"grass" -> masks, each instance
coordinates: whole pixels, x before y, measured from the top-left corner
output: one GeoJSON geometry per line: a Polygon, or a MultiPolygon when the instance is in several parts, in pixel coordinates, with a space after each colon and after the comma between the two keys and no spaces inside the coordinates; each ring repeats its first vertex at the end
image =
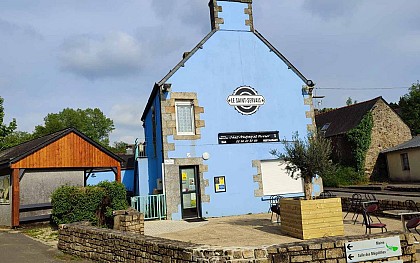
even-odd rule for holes
{"type": "Polygon", "coordinates": [[[56,228],[49,225],[38,225],[34,226],[30,226],[26,228],[22,229],[22,233],[23,233],[31,237],[39,240],[45,242],[54,242],[58,241],[58,231],[56,228]]]}

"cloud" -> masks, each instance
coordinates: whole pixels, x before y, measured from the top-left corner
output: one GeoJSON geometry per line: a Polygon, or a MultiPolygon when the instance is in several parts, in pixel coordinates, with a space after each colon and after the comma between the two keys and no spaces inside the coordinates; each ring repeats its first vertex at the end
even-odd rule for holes
{"type": "Polygon", "coordinates": [[[354,13],[362,2],[361,0],[342,1],[330,0],[319,0],[315,1],[311,0],[304,0],[303,4],[303,8],[315,15],[327,20],[334,18],[346,17],[354,13]]]}
{"type": "Polygon", "coordinates": [[[142,55],[140,43],[134,37],[122,32],[114,32],[102,37],[96,37],[84,35],[80,36],[76,36],[66,40],[61,47],[59,58],[62,70],[84,77],[91,80],[110,77],[122,77],[137,74],[140,69],[142,55]]]}
{"type": "Polygon", "coordinates": [[[0,32],[10,35],[19,34],[35,39],[39,40],[43,40],[44,38],[42,34],[37,31],[34,27],[27,25],[21,25],[14,23],[8,21],[0,18],[0,32]]]}
{"type": "Polygon", "coordinates": [[[114,121],[114,124],[120,126],[137,127],[141,127],[141,123],[140,119],[141,115],[141,109],[138,104],[116,104],[112,106],[110,114],[110,118],[114,121]]]}
{"type": "Polygon", "coordinates": [[[207,25],[202,23],[202,18],[206,16],[209,17],[209,10],[208,6],[201,1],[181,0],[176,1],[170,0],[161,0],[157,1],[152,1],[151,5],[154,11],[159,18],[163,19],[166,25],[175,25],[180,24],[179,27],[183,27],[187,26],[189,31],[194,27],[202,33],[208,33],[210,26],[210,21],[207,25]]]}

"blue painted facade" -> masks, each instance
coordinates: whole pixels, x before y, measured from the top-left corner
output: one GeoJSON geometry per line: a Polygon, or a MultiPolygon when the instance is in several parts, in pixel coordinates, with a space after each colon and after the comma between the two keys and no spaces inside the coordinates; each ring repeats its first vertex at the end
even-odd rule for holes
{"type": "Polygon", "coordinates": [[[176,191],[176,172],[178,164],[187,165],[189,159],[194,160],[190,165],[197,165],[197,159],[200,163],[202,177],[200,181],[200,216],[211,217],[267,212],[268,203],[263,201],[258,191],[260,186],[256,179],[258,172],[255,162],[274,158],[269,152],[273,149],[283,150],[283,145],[279,142],[219,144],[218,133],[279,131],[280,139],[291,140],[295,131],[304,137],[307,133],[307,127],[312,124],[312,120],[306,116],[306,112],[311,110],[310,106],[304,104],[305,96],[302,95],[302,86],[310,83],[288,61],[257,32],[253,28],[252,24],[244,22],[251,17],[245,14],[244,9],[250,8],[250,0],[224,1],[211,0],[210,9],[216,6],[220,11],[216,15],[223,18],[223,25],[218,23],[212,14],[213,31],[173,70],[160,82],[154,88],[143,116],[146,139],[146,153],[148,157],[148,171],[149,195],[156,189],[156,180],[163,177],[165,194],[170,197],[167,207],[174,207],[168,213],[168,217],[175,220],[182,219],[181,201],[175,199],[182,194],[176,191]],[[204,121],[204,125],[198,129],[198,138],[181,139],[167,132],[168,127],[162,117],[168,107],[166,102],[172,98],[174,93],[178,95],[184,93],[195,94],[198,105],[193,105],[204,108],[204,112],[199,115],[199,120],[204,121]],[[251,86],[259,95],[264,97],[264,102],[253,115],[240,114],[226,99],[240,86],[251,86]],[[214,177],[225,176],[226,192],[215,192],[214,177]],[[207,153],[211,156],[206,160],[202,159],[203,153],[207,153]]]}
{"type": "MultiPolygon", "coordinates": [[[[103,181],[107,181],[111,182],[115,181],[115,173],[112,171],[107,171],[99,172],[101,171],[96,171],[93,176],[91,174],[89,177],[86,182],[87,185],[96,185],[101,182],[103,181]]],[[[129,169],[125,170],[121,170],[122,181],[121,181],[124,185],[127,191],[133,191],[134,189],[134,169],[129,169]]]]}

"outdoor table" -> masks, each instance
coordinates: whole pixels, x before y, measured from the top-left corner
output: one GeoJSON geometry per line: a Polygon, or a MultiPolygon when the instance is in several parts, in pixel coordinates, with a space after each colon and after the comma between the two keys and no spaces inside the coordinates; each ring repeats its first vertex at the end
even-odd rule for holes
{"type": "Polygon", "coordinates": [[[385,214],[392,215],[401,216],[402,227],[403,227],[404,232],[408,232],[406,230],[405,221],[405,217],[403,216],[410,215],[420,215],[420,211],[406,210],[396,209],[398,210],[384,210],[383,213],[385,214]]]}

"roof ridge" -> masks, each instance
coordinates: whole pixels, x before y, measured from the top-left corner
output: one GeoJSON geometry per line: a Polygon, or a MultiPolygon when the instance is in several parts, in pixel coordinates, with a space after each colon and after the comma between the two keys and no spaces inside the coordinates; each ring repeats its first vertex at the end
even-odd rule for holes
{"type": "Polygon", "coordinates": [[[378,96],[378,97],[365,101],[360,102],[349,105],[344,106],[337,108],[332,109],[328,111],[316,114],[319,116],[319,115],[323,115],[329,113],[343,109],[347,109],[352,107],[354,106],[358,106],[362,104],[367,104],[369,102],[376,101],[374,100],[378,101],[379,99],[383,99],[382,96],[378,96]]]}

